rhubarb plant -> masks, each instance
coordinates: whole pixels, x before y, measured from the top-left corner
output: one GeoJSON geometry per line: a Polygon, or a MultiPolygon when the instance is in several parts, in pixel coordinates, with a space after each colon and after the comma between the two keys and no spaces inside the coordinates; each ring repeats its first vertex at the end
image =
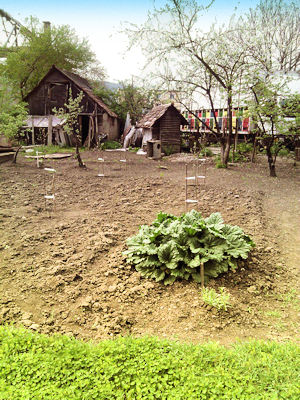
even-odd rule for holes
{"type": "Polygon", "coordinates": [[[230,270],[236,270],[239,259],[247,259],[250,251],[254,246],[252,239],[239,227],[225,224],[220,213],[213,213],[207,218],[203,218],[199,212],[193,210],[179,217],[161,212],[151,225],[141,225],[138,234],[130,238],[126,242],[128,248],[123,254],[126,258],[126,262],[131,265],[145,277],[161,281],[165,284],[171,284],[177,279],[193,280],[199,283],[201,282],[200,265],[204,264],[204,277],[206,281],[230,270]]]}

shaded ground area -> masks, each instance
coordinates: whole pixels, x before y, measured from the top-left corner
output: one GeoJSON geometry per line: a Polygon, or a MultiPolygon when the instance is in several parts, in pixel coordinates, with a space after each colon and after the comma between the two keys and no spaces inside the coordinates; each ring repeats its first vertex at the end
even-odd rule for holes
{"type": "MultiPolygon", "coordinates": [[[[232,307],[226,312],[219,312],[204,305],[201,299],[199,285],[189,282],[177,282],[170,287],[144,279],[124,262],[122,255],[126,238],[136,233],[139,225],[152,222],[160,210],[178,215],[184,212],[185,186],[185,162],[189,161],[189,170],[192,174],[193,162],[191,156],[175,155],[163,161],[153,161],[132,153],[128,154],[128,164],[120,162],[120,152],[90,152],[82,154],[88,169],[79,169],[74,159],[45,161],[44,167],[56,167],[58,172],[55,183],[56,211],[50,213],[44,206],[44,179],[50,180],[49,174],[36,168],[36,162],[20,157],[16,167],[8,163],[0,165],[0,209],[1,238],[0,247],[0,323],[14,322],[44,333],[60,332],[84,338],[102,339],[120,334],[144,335],[148,334],[197,342],[214,339],[224,343],[251,337],[281,340],[296,339],[299,328],[299,257],[300,239],[299,208],[300,167],[294,167],[291,160],[278,160],[278,179],[269,178],[265,159],[261,158],[256,164],[242,164],[231,166],[229,170],[216,170],[212,163],[208,166],[206,183],[199,188],[199,210],[206,216],[213,212],[220,211],[226,223],[239,225],[252,236],[257,245],[248,263],[241,264],[239,269],[210,282],[209,286],[216,288],[225,286],[232,296],[232,307]],[[105,160],[105,178],[96,177],[102,172],[96,159],[103,156],[105,160]]],[[[193,186],[188,193],[193,196],[193,186]]]]}

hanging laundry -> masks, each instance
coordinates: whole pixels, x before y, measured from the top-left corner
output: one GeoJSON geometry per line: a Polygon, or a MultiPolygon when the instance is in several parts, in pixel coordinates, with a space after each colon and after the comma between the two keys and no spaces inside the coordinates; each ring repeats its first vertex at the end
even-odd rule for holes
{"type": "Polygon", "coordinates": [[[244,131],[249,131],[249,118],[245,118],[243,121],[243,131],[246,132],[244,131]]]}
{"type": "Polygon", "coordinates": [[[232,117],[232,126],[235,130],[236,126],[237,118],[236,117],[232,117]]]}
{"type": "Polygon", "coordinates": [[[242,131],[242,119],[240,116],[238,119],[237,117],[238,127],[238,131],[242,131]]]}

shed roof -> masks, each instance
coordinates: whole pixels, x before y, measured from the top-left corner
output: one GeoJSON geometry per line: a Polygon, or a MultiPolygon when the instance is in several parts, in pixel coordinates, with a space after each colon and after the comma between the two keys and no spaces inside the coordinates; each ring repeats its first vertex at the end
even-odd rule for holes
{"type": "MultiPolygon", "coordinates": [[[[25,127],[31,127],[48,128],[49,123],[48,116],[29,116],[26,120],[24,126],[25,127]]],[[[64,121],[66,120],[56,116],[52,116],[52,127],[55,127],[63,125],[66,122],[64,121]]]]}
{"type": "Polygon", "coordinates": [[[118,117],[103,101],[103,100],[94,94],[91,87],[86,79],[72,72],[61,69],[54,65],[53,64],[51,68],[48,72],[35,88],[23,99],[26,100],[35,90],[47,77],[53,70],[57,70],[58,71],[65,76],[75,84],[81,90],[87,95],[96,103],[108,113],[111,117],[115,117],[118,118],[118,117]]]}
{"type": "Polygon", "coordinates": [[[177,108],[171,103],[167,104],[164,104],[153,107],[151,110],[138,121],[137,126],[139,128],[151,128],[166,112],[169,108],[173,108],[180,116],[182,125],[187,125],[188,123],[177,108]]]}

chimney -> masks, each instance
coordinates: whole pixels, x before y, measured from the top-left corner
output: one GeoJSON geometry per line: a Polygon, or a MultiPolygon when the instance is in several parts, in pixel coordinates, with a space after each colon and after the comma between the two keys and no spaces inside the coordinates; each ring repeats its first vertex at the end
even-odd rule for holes
{"type": "Polygon", "coordinates": [[[46,32],[46,31],[51,29],[51,23],[48,21],[43,21],[44,27],[44,32],[46,32]]]}

